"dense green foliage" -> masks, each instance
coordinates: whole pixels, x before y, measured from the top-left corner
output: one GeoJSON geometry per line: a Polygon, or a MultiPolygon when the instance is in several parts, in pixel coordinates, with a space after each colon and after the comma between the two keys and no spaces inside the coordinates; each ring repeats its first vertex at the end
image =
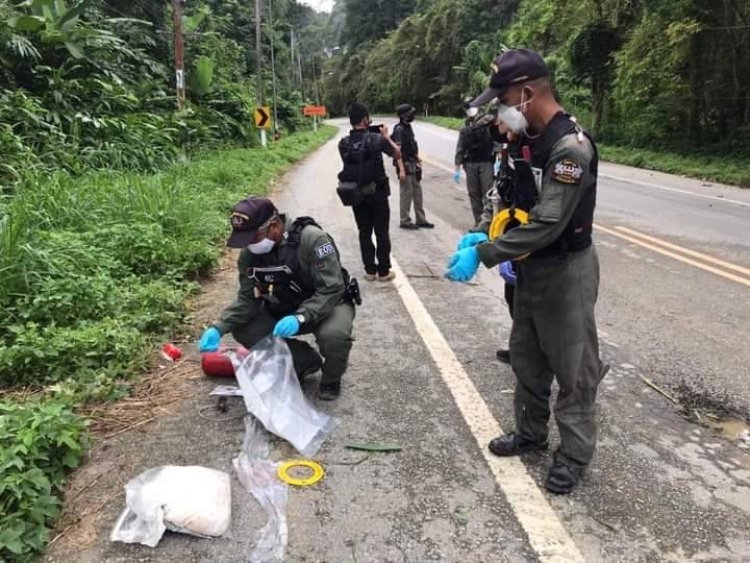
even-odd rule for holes
{"type": "Polygon", "coordinates": [[[411,14],[399,13],[399,22],[383,33],[382,24],[391,20],[377,12],[372,15],[379,25],[348,29],[346,23],[366,16],[368,1],[338,0],[330,19],[344,29],[334,41],[344,41],[348,50],[327,62],[324,86],[326,101],[340,114],[353,99],[372,105],[374,110],[392,112],[397,104],[406,100],[421,109],[428,105],[431,115],[459,115],[462,97],[476,94],[486,85],[491,59],[505,47],[531,47],[543,53],[554,73],[557,90],[564,105],[606,142],[638,147],[659,148],[719,155],[731,152],[747,155],[750,150],[750,3],[746,0],[657,0],[652,2],[609,0],[424,0],[416,3],[411,14]]]}
{"type": "Polygon", "coordinates": [[[82,453],[82,423],[71,415],[70,408],[84,401],[117,398],[128,391],[127,381],[145,367],[154,339],[168,339],[186,315],[185,297],[198,286],[193,282],[216,266],[228,227],[226,217],[235,201],[251,194],[262,194],[281,171],[332,136],[336,129],[326,127],[316,133],[306,132],[284,137],[268,149],[237,149],[212,152],[157,174],[91,172],[75,179],[64,172],[49,178],[34,175],[17,185],[14,197],[6,197],[0,209],[0,359],[0,386],[26,386],[43,392],[36,402],[0,401],[0,560],[21,559],[45,546],[49,525],[60,509],[59,494],[66,468],[75,467],[82,453]]]}
{"type": "Polygon", "coordinates": [[[178,110],[175,85],[172,5],[167,0],[9,0],[0,3],[0,561],[26,561],[42,550],[60,507],[66,471],[78,465],[85,447],[85,423],[74,411],[83,402],[117,398],[128,392],[128,382],[147,365],[154,342],[170,338],[186,317],[186,299],[217,263],[231,205],[248,194],[262,193],[281,170],[329,137],[332,131],[290,133],[311,128],[300,107],[314,98],[328,21],[294,0],[278,0],[265,6],[261,39],[264,89],[262,99],[257,90],[254,4],[232,0],[199,0],[186,3],[183,19],[187,100],[178,110]],[[271,105],[272,96],[276,101],[280,140],[264,151],[257,146],[258,133],[252,126],[252,111],[259,101],[271,105]]]}
{"type": "Polygon", "coordinates": [[[27,561],[33,558],[33,553],[41,551],[48,540],[47,524],[60,512],[61,502],[56,494],[63,483],[67,471],[79,465],[85,445],[84,423],[70,408],[61,402],[35,401],[20,403],[0,401],[0,561],[27,561]]]}
{"type": "MultiPolygon", "coordinates": [[[[0,192],[21,179],[29,170],[81,172],[90,169],[155,170],[196,149],[229,144],[253,145],[258,137],[252,129],[252,111],[256,105],[255,36],[251,4],[229,0],[209,0],[187,3],[185,10],[185,61],[189,103],[179,112],[174,92],[173,30],[170,2],[127,2],[123,0],[21,0],[0,3],[0,192]]],[[[300,111],[304,101],[303,80],[293,79],[289,40],[292,29],[307,29],[317,20],[313,11],[290,0],[276,0],[273,27],[264,21],[263,53],[265,82],[271,85],[270,60],[271,44],[275,47],[280,128],[294,131],[306,125],[300,111]]],[[[267,85],[265,102],[272,92],[267,85]]]]}

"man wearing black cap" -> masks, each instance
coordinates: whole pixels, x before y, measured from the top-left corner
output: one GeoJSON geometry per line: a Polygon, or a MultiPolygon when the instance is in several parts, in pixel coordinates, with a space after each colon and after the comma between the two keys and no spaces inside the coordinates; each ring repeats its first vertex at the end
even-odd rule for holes
{"type": "Polygon", "coordinates": [[[310,217],[302,217],[293,221],[278,212],[271,200],[260,197],[251,197],[236,204],[231,217],[232,232],[226,246],[241,249],[238,261],[240,287],[236,300],[222,312],[219,320],[205,331],[200,341],[200,352],[217,351],[222,335],[229,333],[242,345],[249,348],[270,334],[287,339],[294,361],[295,370],[301,379],[323,367],[318,397],[324,400],[333,400],[340,394],[341,378],[346,370],[352,343],[352,330],[355,313],[354,306],[347,290],[350,283],[348,275],[341,265],[338,251],[332,239],[310,217]],[[293,339],[294,335],[313,333],[324,360],[304,341],[293,339]]]}
{"type": "Polygon", "coordinates": [[[434,228],[434,224],[427,222],[423,206],[423,195],[421,183],[422,170],[418,146],[411,123],[415,120],[416,108],[408,104],[400,104],[397,109],[397,114],[400,122],[394,127],[392,138],[400,148],[402,155],[403,167],[397,166],[400,184],[400,227],[404,229],[434,228]],[[410,215],[412,203],[413,202],[416,222],[412,222],[410,215]]]}
{"type": "Polygon", "coordinates": [[[402,158],[398,146],[390,139],[386,126],[380,126],[379,132],[370,131],[371,122],[367,108],[363,104],[353,103],[349,109],[350,122],[353,128],[348,136],[342,139],[339,144],[339,152],[344,166],[338,177],[342,181],[356,182],[365,194],[363,202],[352,207],[359,233],[359,242],[366,280],[386,282],[392,280],[396,275],[391,270],[390,252],[391,244],[389,231],[390,217],[389,197],[391,192],[387,175],[384,167],[382,154],[384,153],[396,159],[402,158]],[[377,244],[372,244],[373,233],[377,244]]]}
{"type": "Polygon", "coordinates": [[[456,252],[451,259],[446,277],[458,281],[468,281],[474,276],[481,261],[487,268],[509,260],[515,260],[517,277],[510,348],[510,360],[517,378],[515,401],[516,431],[492,440],[488,448],[498,456],[510,456],[547,448],[552,380],[556,378],[560,388],[555,406],[555,414],[561,441],[546,481],[546,487],[552,492],[562,494],[572,491],[593,456],[596,440],[595,402],[598,385],[608,370],[599,357],[595,312],[599,281],[599,265],[591,237],[596,196],[598,156],[593,140],[558,104],[553,94],[546,65],[538,54],[524,49],[507,51],[493,62],[489,88],[471,104],[482,105],[496,98],[500,101],[498,116],[514,133],[524,135],[530,148],[531,166],[539,171],[529,175],[533,186],[538,176],[538,196],[531,210],[529,223],[512,229],[493,241],[474,235],[474,244],[456,252]]]}

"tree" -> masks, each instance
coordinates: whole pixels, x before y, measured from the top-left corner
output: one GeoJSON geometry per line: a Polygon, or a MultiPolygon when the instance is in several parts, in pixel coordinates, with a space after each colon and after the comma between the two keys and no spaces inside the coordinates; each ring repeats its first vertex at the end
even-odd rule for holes
{"type": "Polygon", "coordinates": [[[614,76],[615,64],[614,55],[620,43],[617,31],[606,22],[601,21],[588,24],[576,35],[571,44],[570,57],[571,68],[574,73],[590,83],[593,109],[592,128],[597,131],[601,124],[607,96],[611,88],[614,76]]]}

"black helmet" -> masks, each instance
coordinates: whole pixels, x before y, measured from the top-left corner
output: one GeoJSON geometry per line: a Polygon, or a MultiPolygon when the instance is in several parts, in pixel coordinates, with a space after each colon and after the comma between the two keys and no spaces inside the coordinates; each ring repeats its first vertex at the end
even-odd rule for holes
{"type": "Polygon", "coordinates": [[[397,108],[397,117],[401,118],[405,117],[411,114],[416,112],[416,108],[409,104],[400,104],[397,108]]]}

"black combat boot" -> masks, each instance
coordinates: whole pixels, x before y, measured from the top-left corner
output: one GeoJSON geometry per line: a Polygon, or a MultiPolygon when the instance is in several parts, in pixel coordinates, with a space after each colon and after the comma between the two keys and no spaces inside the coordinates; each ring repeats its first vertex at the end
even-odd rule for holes
{"type": "Polygon", "coordinates": [[[322,358],[318,353],[311,345],[304,341],[295,339],[286,339],[286,342],[290,349],[292,356],[295,371],[301,383],[307,376],[314,374],[322,368],[323,362],[322,358]]]}
{"type": "Polygon", "coordinates": [[[341,390],[341,382],[333,383],[324,383],[322,381],[316,395],[319,399],[325,401],[332,401],[338,398],[340,394],[341,390]]]}
{"type": "Polygon", "coordinates": [[[489,450],[494,454],[501,457],[516,456],[524,453],[541,450],[545,450],[548,446],[547,440],[540,442],[527,440],[520,437],[514,432],[507,434],[494,439],[488,445],[489,450]]]}
{"type": "Polygon", "coordinates": [[[501,362],[509,364],[510,362],[510,351],[506,349],[499,349],[496,353],[496,358],[501,362]]]}
{"type": "Polygon", "coordinates": [[[556,459],[554,463],[550,469],[544,486],[551,492],[557,494],[569,494],[577,485],[580,479],[583,470],[564,463],[556,459]]]}

